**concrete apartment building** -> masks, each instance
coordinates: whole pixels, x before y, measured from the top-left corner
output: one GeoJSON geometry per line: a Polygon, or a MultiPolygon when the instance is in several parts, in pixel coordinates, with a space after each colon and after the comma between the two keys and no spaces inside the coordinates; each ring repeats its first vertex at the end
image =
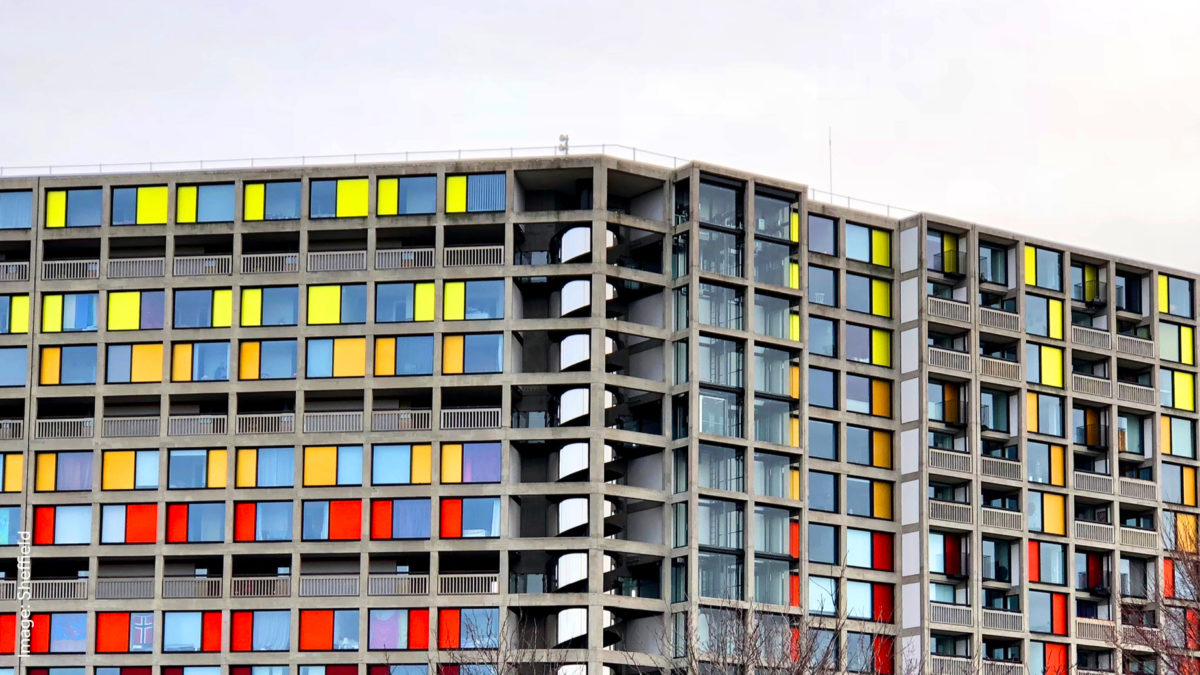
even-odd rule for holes
{"type": "Polygon", "coordinates": [[[1082,671],[1147,670],[1155,656],[1114,650],[1123,606],[1151,605],[1169,549],[1160,529],[1192,542],[1196,533],[1196,275],[930,214],[887,217],[810,200],[804,185],[696,162],[671,168],[590,154],[583,156],[233,170],[0,178],[0,675],[421,675],[487,675],[515,654],[534,660],[521,671],[573,675],[644,672],[688,636],[699,645],[752,609],[765,622],[836,644],[847,672],[901,673],[914,656],[933,673],[1039,674],[1074,663],[1082,671]],[[20,578],[18,532],[30,532],[30,583],[20,578]],[[29,655],[18,659],[21,611],[30,611],[29,655]],[[496,633],[514,625],[528,651],[513,652],[496,633]]]}

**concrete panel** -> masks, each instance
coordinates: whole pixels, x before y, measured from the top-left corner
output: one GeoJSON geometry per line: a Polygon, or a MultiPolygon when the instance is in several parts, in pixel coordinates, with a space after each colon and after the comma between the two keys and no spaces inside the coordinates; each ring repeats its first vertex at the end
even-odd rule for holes
{"type": "Polygon", "coordinates": [[[920,295],[919,279],[915,278],[910,278],[901,282],[900,287],[901,304],[900,319],[902,323],[914,321],[918,318],[920,295]]]}

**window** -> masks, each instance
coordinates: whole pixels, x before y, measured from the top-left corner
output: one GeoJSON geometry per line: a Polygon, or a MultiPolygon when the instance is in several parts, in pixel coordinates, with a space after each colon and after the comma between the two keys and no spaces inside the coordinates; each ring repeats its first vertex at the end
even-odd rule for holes
{"type": "Polygon", "coordinates": [[[263,501],[261,502],[237,502],[234,506],[234,542],[292,541],[293,506],[291,501],[263,501]]]}
{"type": "Polygon", "coordinates": [[[799,241],[798,224],[798,214],[792,211],[791,206],[793,199],[768,195],[756,192],[754,196],[754,204],[757,233],[767,236],[794,241],[799,241]]]}
{"type": "Polygon", "coordinates": [[[700,487],[738,492],[744,491],[744,463],[741,449],[701,442],[698,448],[698,482],[700,487]]]}
{"type": "Polygon", "coordinates": [[[945,274],[966,274],[965,261],[960,254],[960,235],[929,229],[926,233],[926,253],[928,257],[927,269],[945,274]]]}
{"type": "Polygon", "coordinates": [[[979,265],[980,273],[980,278],[982,282],[1004,285],[1008,285],[1008,272],[1007,249],[999,246],[980,243],[979,249],[980,253],[979,265]]]}
{"type": "MultiPolygon", "coordinates": [[[[1029,671],[1031,675],[1063,675],[1069,672],[1068,659],[1068,646],[1064,644],[1058,644],[1030,641],[1029,671]]],[[[1144,672],[1139,670],[1128,660],[1126,665],[1128,673],[1144,672]]]]}
{"type": "Polygon", "coordinates": [[[699,380],[703,383],[731,387],[743,387],[743,369],[744,357],[741,342],[701,335],[699,339],[699,380]]]}
{"type": "MultiPolygon", "coordinates": [[[[390,650],[427,649],[429,645],[429,609],[370,609],[368,615],[368,650],[390,650]]],[[[377,675],[410,675],[407,673],[393,674],[390,670],[377,675]]],[[[426,666],[420,666],[422,675],[426,672],[426,666]]],[[[371,666],[371,675],[376,675],[374,666],[371,666]]]]}
{"type": "MultiPolygon", "coordinates": [[[[1163,454],[1187,458],[1195,458],[1195,443],[1194,422],[1186,419],[1166,416],[1161,417],[1161,441],[1163,454]]],[[[1128,432],[1125,428],[1118,429],[1118,438],[1119,450],[1134,452],[1132,441],[1135,435],[1133,429],[1137,429],[1136,436],[1138,440],[1137,453],[1142,455],[1141,446],[1141,421],[1128,425],[1128,432]],[[1119,445],[1125,440],[1125,446],[1119,445]]]]}
{"type": "Polygon", "coordinates": [[[200,328],[229,327],[232,323],[232,289],[197,289],[195,290],[176,290],[174,297],[174,328],[200,328]]]}
{"type": "Polygon", "coordinates": [[[438,611],[438,649],[496,649],[500,629],[499,610],[495,608],[447,609],[442,607],[438,611]]]}
{"type": "Polygon", "coordinates": [[[810,418],[808,428],[809,435],[808,440],[810,456],[823,459],[838,460],[838,439],[837,424],[833,422],[810,418]]]}
{"type": "Polygon", "coordinates": [[[239,380],[295,379],[297,372],[297,344],[295,339],[282,339],[280,340],[244,340],[239,343],[239,380]]]}
{"type": "Polygon", "coordinates": [[[1063,388],[1064,367],[1063,362],[1063,350],[1060,348],[1028,342],[1026,346],[1026,381],[1058,388],[1063,388]]]}
{"type": "Polygon", "coordinates": [[[32,622],[29,641],[31,654],[84,654],[87,648],[87,612],[76,613],[32,613],[29,618],[32,622]]]}
{"type": "Polygon", "coordinates": [[[442,374],[473,374],[502,372],[503,356],[503,334],[478,333],[462,335],[443,335],[443,353],[442,374]]]}
{"type": "Polygon", "coordinates": [[[1187,411],[1195,411],[1195,376],[1191,373],[1161,368],[1159,376],[1160,386],[1160,402],[1162,406],[1187,411]]]}
{"type": "Polygon", "coordinates": [[[244,184],[244,204],[243,219],[247,221],[276,220],[292,220],[300,218],[301,195],[301,185],[299,179],[294,181],[258,182],[244,184]]]}
{"type": "Polygon", "coordinates": [[[1032,532],[1041,532],[1066,536],[1065,516],[1065,499],[1062,495],[1029,490],[1027,496],[1028,530],[1032,532]]]}
{"type": "Polygon", "coordinates": [[[1030,245],[1025,245],[1025,284],[1056,291],[1062,291],[1062,253],[1030,245]]]}
{"type": "Polygon", "coordinates": [[[1166,322],[1159,322],[1159,359],[1190,365],[1195,365],[1194,328],[1166,322]]]}
{"type": "Polygon", "coordinates": [[[158,489],[159,462],[157,450],[104,450],[102,457],[102,475],[101,490],[109,490],[158,489]]]}
{"type": "Polygon", "coordinates": [[[98,292],[82,293],[46,294],[42,296],[42,333],[73,332],[93,332],[97,330],[97,318],[96,309],[98,292]]]}
{"type": "Polygon", "coordinates": [[[980,398],[981,398],[980,417],[981,425],[988,431],[1008,432],[1010,428],[1009,417],[1009,393],[981,389],[980,398]]]}
{"type": "Polygon", "coordinates": [[[949,424],[958,424],[964,422],[965,413],[964,409],[965,403],[961,398],[961,386],[957,383],[930,380],[928,387],[928,415],[930,420],[949,424]]]}
{"type": "Polygon", "coordinates": [[[744,518],[741,504],[731,501],[701,498],[699,502],[696,526],[698,531],[700,545],[725,549],[739,549],[743,548],[744,518]]]}
{"type": "Polygon", "coordinates": [[[846,461],[856,464],[892,469],[892,436],[890,432],[851,425],[846,426],[846,461]]]}
{"type": "Polygon", "coordinates": [[[461,483],[499,483],[501,478],[501,444],[497,442],[469,442],[460,444],[442,443],[441,448],[441,484],[461,483]]]}
{"type": "Polygon", "coordinates": [[[305,487],[322,486],[358,486],[362,484],[362,470],[363,464],[362,445],[344,445],[342,446],[308,446],[304,448],[304,463],[303,467],[305,487]]]}
{"type": "Polygon", "coordinates": [[[874,635],[863,633],[847,632],[847,668],[850,672],[861,673],[871,673],[875,675],[891,675],[894,671],[894,638],[882,635],[874,635]]]}
{"type": "Polygon", "coordinates": [[[846,374],[846,410],[876,416],[891,417],[892,404],[891,399],[891,381],[877,378],[870,378],[857,375],[846,374]]]}
{"type": "Polygon", "coordinates": [[[827,408],[837,408],[837,373],[833,371],[810,367],[808,371],[808,401],[810,405],[827,408]]]}
{"type": "Polygon", "coordinates": [[[1060,445],[1051,445],[1046,443],[1029,440],[1027,444],[1027,456],[1028,478],[1029,482],[1061,486],[1065,486],[1065,448],[1060,445]]]}
{"type": "Polygon", "coordinates": [[[808,218],[808,251],[832,256],[837,255],[837,223],[836,219],[809,213],[808,218]]]}
{"type": "Polygon", "coordinates": [[[879,622],[890,623],[893,618],[893,601],[894,589],[890,584],[874,583],[859,581],[846,581],[846,592],[847,614],[848,618],[879,622]]]}
{"type": "Polygon", "coordinates": [[[372,485],[382,485],[431,484],[431,444],[388,444],[386,445],[374,445],[372,449],[372,485]]]}
{"type": "Polygon", "coordinates": [[[21,452],[11,452],[7,453],[0,453],[0,493],[8,493],[21,492],[23,483],[24,457],[21,452]]]}
{"type": "Polygon", "coordinates": [[[351,500],[313,500],[302,502],[302,540],[307,541],[351,541],[361,539],[362,527],[362,502],[356,499],[351,500]]]}
{"type": "Polygon", "coordinates": [[[0,191],[0,229],[30,229],[32,225],[33,203],[33,190],[12,190],[10,191],[0,191]]]}
{"type": "Polygon", "coordinates": [[[431,535],[431,503],[429,498],[412,498],[410,499],[376,499],[371,501],[371,539],[376,540],[429,539],[431,535]]]}
{"type": "Polygon", "coordinates": [[[697,556],[699,594],[701,598],[713,598],[725,600],[740,600],[743,596],[743,584],[744,564],[740,553],[735,554],[718,552],[702,549],[697,556]]]}
{"type": "Polygon", "coordinates": [[[716,225],[728,228],[740,230],[743,226],[742,192],[740,186],[725,185],[703,180],[700,184],[699,207],[699,219],[701,223],[716,225]]]}
{"type": "Polygon", "coordinates": [[[810,353],[825,356],[836,357],[838,340],[837,335],[837,325],[836,321],[811,315],[808,318],[808,342],[810,353]]]}
{"type": "Polygon", "coordinates": [[[108,295],[107,326],[108,331],[141,330],[161,330],[164,324],[164,291],[110,291],[108,295]]]}
{"type": "Polygon", "coordinates": [[[27,347],[2,347],[0,351],[0,386],[9,387],[22,387],[26,386],[28,364],[27,347]]]}
{"type": "Polygon", "coordinates": [[[18,545],[18,533],[22,527],[20,508],[19,506],[4,506],[0,508],[0,546],[18,545]]]}
{"type": "Polygon", "coordinates": [[[1187,318],[1193,318],[1193,286],[1191,281],[1184,279],[1159,273],[1158,278],[1158,312],[1187,318]]]}
{"type": "Polygon", "coordinates": [[[107,346],[106,371],[106,382],[111,384],[132,383],[153,383],[162,381],[163,363],[163,345],[158,343],[111,345],[107,346]]]}
{"type": "Polygon", "coordinates": [[[755,548],[756,554],[763,554],[794,557],[798,557],[799,545],[797,528],[794,541],[792,537],[790,515],[787,509],[762,505],[756,505],[754,514],[755,522],[755,548]]]}
{"type": "Polygon", "coordinates": [[[889,281],[855,274],[846,273],[846,308],[852,311],[886,317],[891,317],[891,285],[889,281]]]}
{"type": "Polygon", "coordinates": [[[433,373],[434,343],[432,335],[407,335],[392,337],[376,337],[375,342],[375,376],[385,376],[429,375],[433,373]]]}
{"type": "Polygon", "coordinates": [[[815,576],[809,576],[808,597],[809,604],[808,609],[810,613],[821,615],[836,615],[838,606],[837,595],[837,579],[815,576]]]}
{"type": "Polygon", "coordinates": [[[1063,304],[1061,300],[1050,299],[1030,294],[1026,296],[1027,331],[1029,334],[1056,339],[1063,339],[1063,304]]]}
{"type": "Polygon", "coordinates": [[[730,329],[741,330],[743,326],[743,300],[740,292],[734,288],[705,283],[700,283],[699,314],[699,323],[730,329]]]}
{"type": "Polygon", "coordinates": [[[295,326],[298,322],[298,288],[294,286],[245,288],[241,289],[241,313],[240,322],[242,326],[250,327],[265,326],[295,326]]]}
{"type": "Polygon", "coordinates": [[[969,537],[965,535],[955,535],[938,532],[930,532],[928,542],[929,548],[930,572],[954,576],[965,575],[969,569],[967,556],[969,537]]]}
{"type": "Polygon", "coordinates": [[[299,614],[299,650],[304,651],[356,651],[359,646],[359,609],[300,609],[299,614]]]}
{"type": "Polygon", "coordinates": [[[408,322],[417,321],[434,321],[435,293],[434,282],[401,282],[399,283],[377,283],[376,288],[376,303],[375,322],[380,323],[408,322]]]}
{"type": "Polygon", "coordinates": [[[832,269],[809,265],[808,270],[808,294],[810,302],[814,304],[836,307],[838,303],[837,282],[837,272],[832,269]]]}
{"type": "Polygon", "coordinates": [[[502,172],[493,174],[451,175],[446,177],[446,213],[505,211],[506,205],[506,177],[502,172]]]}
{"type": "Polygon", "coordinates": [[[111,194],[112,202],[111,224],[115,226],[130,225],[162,225],[167,223],[168,215],[168,186],[144,186],[142,187],[114,187],[111,194]]]}
{"type": "Polygon", "coordinates": [[[784,339],[800,340],[800,318],[798,313],[792,313],[790,300],[755,292],[755,304],[752,316],[754,323],[754,331],[760,334],[784,339]]]}
{"type": "Polygon", "coordinates": [[[219,543],[224,541],[225,504],[219,503],[176,503],[167,505],[167,543],[219,543]]]}
{"type": "Polygon", "coordinates": [[[361,324],[366,322],[366,284],[346,284],[342,285],[307,286],[307,325],[361,324]]]}
{"type": "Polygon", "coordinates": [[[791,258],[791,249],[790,245],[757,239],[754,243],[754,254],[755,280],[761,283],[767,283],[779,286],[798,288],[798,278],[796,286],[792,285],[792,268],[794,264],[791,258]]]}
{"type": "Polygon", "coordinates": [[[202,449],[174,449],[168,451],[168,489],[226,488],[227,452],[224,448],[208,450],[202,449]]]}
{"type": "Polygon", "coordinates": [[[162,612],[163,652],[219,652],[221,648],[221,611],[166,611],[162,612]]]}
{"type": "Polygon", "coordinates": [[[229,381],[229,341],[217,342],[173,343],[172,348],[172,382],[198,381],[229,381]]]}
{"type": "Polygon", "coordinates": [[[34,523],[33,544],[38,545],[56,545],[89,544],[91,540],[92,509],[90,505],[62,505],[58,506],[34,506],[34,523]]]}
{"type": "Polygon", "coordinates": [[[743,407],[741,395],[735,393],[705,388],[700,389],[700,429],[701,433],[740,438],[743,433],[743,407]]]}
{"type": "Polygon", "coordinates": [[[157,504],[105,504],[101,507],[101,525],[100,542],[106,544],[156,543],[157,539],[157,504]]]}
{"type": "Polygon", "coordinates": [[[891,534],[851,528],[847,528],[846,561],[847,566],[885,571],[892,571],[894,564],[894,547],[893,538],[891,534]]]}
{"type": "Polygon", "coordinates": [[[74,452],[61,451],[63,452],[40,452],[36,454],[35,467],[35,491],[42,492],[92,491],[92,473],[93,455],[92,451],[74,452]]]}
{"type": "Polygon", "coordinates": [[[293,447],[264,447],[262,448],[238,448],[236,458],[236,487],[241,488],[293,487],[295,472],[293,447]]]}
{"type": "Polygon", "coordinates": [[[153,651],[154,619],[154,612],[97,612],[95,616],[96,638],[95,653],[148,653],[153,651]]]}
{"type": "Polygon", "coordinates": [[[483,497],[479,498],[442,498],[440,504],[440,538],[487,538],[499,536],[500,502],[499,497],[483,497]]]}
{"type": "Polygon", "coordinates": [[[314,219],[325,218],[366,217],[368,212],[369,178],[348,178],[346,179],[310,179],[310,200],[309,217],[314,219]]]}
{"type": "MultiPolygon", "coordinates": [[[[798,499],[799,495],[793,493],[793,472],[791,468],[791,457],[761,452],[755,452],[754,456],[755,466],[755,494],[772,497],[798,499]]],[[[798,484],[794,491],[798,493],[798,484]]]]}
{"type": "Polygon", "coordinates": [[[1066,585],[1066,545],[1030,540],[1028,544],[1029,566],[1029,581],[1046,584],[1061,585],[1066,585]]]}
{"type": "Polygon", "coordinates": [[[446,281],[443,285],[443,320],[463,320],[500,319],[504,317],[504,280],[486,280],[484,281],[446,281]]]}
{"type": "Polygon", "coordinates": [[[740,232],[719,230],[708,227],[701,227],[698,234],[699,256],[700,266],[702,270],[716,274],[739,277],[743,275],[743,238],[740,232]]]}
{"type": "Polygon", "coordinates": [[[885,267],[890,267],[891,259],[891,236],[889,231],[863,225],[847,222],[845,227],[846,247],[846,255],[847,259],[865,262],[885,267]]]}
{"type": "Polygon", "coordinates": [[[1034,633],[1045,633],[1065,636],[1067,632],[1067,598],[1065,594],[1031,590],[1028,594],[1028,606],[1029,630],[1034,633]]]}
{"type": "Polygon", "coordinates": [[[329,338],[311,339],[307,340],[306,369],[306,378],[355,377],[364,377],[366,372],[366,338],[329,338]]]}
{"type": "Polygon", "coordinates": [[[379,178],[377,184],[377,215],[401,215],[432,214],[436,212],[436,193],[437,189],[436,176],[408,176],[396,178],[379,178]]]}
{"type": "Polygon", "coordinates": [[[845,358],[850,361],[861,362],[891,368],[891,331],[884,329],[875,328],[847,323],[845,338],[845,358]]]}
{"type": "Polygon", "coordinates": [[[808,504],[810,509],[817,511],[838,512],[837,483],[837,475],[821,472],[810,471],[808,473],[808,504]]]}
{"type": "Polygon", "coordinates": [[[102,188],[76,188],[74,189],[54,189],[46,190],[45,197],[46,204],[45,227],[50,228],[73,227],[97,227],[102,225],[102,188]]]}
{"type": "Polygon", "coordinates": [[[814,523],[810,522],[808,526],[808,540],[807,545],[808,561],[832,565],[840,563],[837,530],[836,526],[814,523]]]}
{"type": "Polygon", "coordinates": [[[0,334],[23,334],[29,332],[30,319],[29,312],[29,295],[2,295],[0,299],[0,334]]]}
{"type": "Polygon", "coordinates": [[[1027,432],[1063,437],[1064,431],[1063,399],[1057,396],[1027,392],[1026,399],[1026,410],[1027,432]]]}
{"type": "MultiPolygon", "coordinates": [[[[764,604],[799,606],[799,588],[792,589],[791,584],[790,563],[785,560],[772,559],[757,554],[754,563],[755,589],[755,601],[764,604]]],[[[799,576],[795,575],[795,580],[799,582],[799,576]]]]}
{"type": "Polygon", "coordinates": [[[233,222],[235,214],[235,186],[231,183],[223,184],[187,185],[177,187],[176,204],[176,224],[194,223],[218,223],[233,222]]]}
{"type": "Polygon", "coordinates": [[[230,634],[230,651],[236,652],[257,651],[288,651],[290,642],[290,610],[243,610],[230,612],[231,629],[230,634]]]}
{"type": "Polygon", "coordinates": [[[1196,506],[1196,471],[1195,467],[1166,463],[1162,463],[1161,470],[1162,500],[1169,503],[1196,506]]]}
{"type": "Polygon", "coordinates": [[[41,351],[40,384],[47,385],[95,384],[97,365],[96,361],[97,345],[74,345],[59,347],[43,347],[41,351]]]}
{"type": "Polygon", "coordinates": [[[892,484],[888,482],[852,477],[846,477],[846,498],[847,514],[852,515],[891,520],[892,516],[892,484]]]}

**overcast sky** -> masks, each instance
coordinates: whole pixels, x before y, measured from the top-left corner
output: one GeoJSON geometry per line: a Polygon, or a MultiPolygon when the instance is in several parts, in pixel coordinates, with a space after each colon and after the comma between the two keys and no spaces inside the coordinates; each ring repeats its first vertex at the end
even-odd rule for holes
{"type": "Polygon", "coordinates": [[[573,144],[620,143],[765,173],[829,189],[827,134],[833,129],[833,191],[1200,271],[1200,2],[937,2],[928,0],[808,2],[523,2],[519,1],[383,2],[160,2],[0,1],[0,166],[549,145],[568,132],[573,144]]]}

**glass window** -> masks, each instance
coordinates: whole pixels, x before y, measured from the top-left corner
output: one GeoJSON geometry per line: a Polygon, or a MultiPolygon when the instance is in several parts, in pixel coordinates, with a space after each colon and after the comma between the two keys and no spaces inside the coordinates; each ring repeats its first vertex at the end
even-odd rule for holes
{"type": "Polygon", "coordinates": [[[810,509],[818,511],[837,512],[838,506],[836,482],[838,476],[828,473],[808,471],[808,502],[810,509]]]}
{"type": "Polygon", "coordinates": [[[464,318],[468,320],[479,319],[499,319],[504,317],[504,280],[485,280],[464,282],[465,309],[464,318]]]}
{"type": "Polygon", "coordinates": [[[700,545],[729,549],[741,549],[743,545],[743,516],[740,504],[730,501],[702,498],[698,502],[697,526],[700,545]]]}
{"type": "Polygon", "coordinates": [[[1027,331],[1029,334],[1041,336],[1049,336],[1049,331],[1048,299],[1042,297],[1033,295],[1026,295],[1027,331]]]}
{"type": "Polygon", "coordinates": [[[0,386],[26,386],[28,367],[27,347],[2,347],[0,351],[0,386]]]}
{"type": "Polygon", "coordinates": [[[337,180],[329,179],[312,179],[310,183],[310,218],[331,218],[337,216],[337,180]]]}
{"type": "Polygon", "coordinates": [[[392,520],[394,539],[429,539],[431,535],[431,502],[429,498],[423,499],[399,499],[393,500],[392,520]]]}
{"type": "Polygon", "coordinates": [[[808,345],[811,353],[831,357],[837,357],[837,340],[836,321],[811,315],[808,319],[808,345]]]}
{"type": "Polygon", "coordinates": [[[463,373],[495,373],[502,372],[503,344],[503,334],[466,334],[463,340],[463,373]]]}
{"type": "Polygon", "coordinates": [[[776,555],[789,555],[790,543],[789,525],[790,521],[788,509],[759,505],[755,506],[755,552],[776,555]]]}
{"type": "Polygon", "coordinates": [[[259,379],[295,379],[297,372],[297,342],[294,338],[285,340],[264,340],[259,343],[260,352],[259,379]]]}
{"type": "Polygon", "coordinates": [[[502,173],[494,174],[475,174],[467,176],[467,197],[466,204],[468,212],[480,212],[501,211],[505,210],[505,186],[506,176],[502,173]]]}
{"type": "Polygon", "coordinates": [[[741,193],[738,189],[706,182],[701,182],[700,186],[699,213],[699,220],[704,223],[713,224],[726,227],[741,229],[742,223],[741,193]]]}
{"type": "Polygon", "coordinates": [[[294,286],[287,287],[271,287],[262,289],[262,309],[261,326],[295,326],[298,322],[298,288],[294,286]]]}
{"type": "Polygon", "coordinates": [[[981,397],[980,420],[985,430],[1005,432],[1010,430],[1009,417],[1009,397],[1007,393],[981,389],[981,397]]]}
{"type": "Polygon", "coordinates": [[[301,185],[299,181],[266,182],[264,190],[264,219],[271,220],[296,219],[300,218],[301,196],[301,185]]]}
{"type": "Polygon", "coordinates": [[[789,273],[791,261],[790,246],[784,244],[760,240],[756,240],[754,254],[755,280],[761,283],[768,283],[780,286],[789,286],[789,273]]]}
{"type": "Polygon", "coordinates": [[[294,482],[294,447],[274,447],[272,448],[259,448],[256,452],[256,487],[292,487],[294,482]]]}
{"type": "MultiPolygon", "coordinates": [[[[1160,298],[1159,310],[1175,316],[1185,317],[1189,318],[1193,316],[1192,281],[1172,276],[1166,276],[1167,281],[1166,286],[1167,298],[1160,298]]],[[[1160,280],[1160,296],[1162,287],[1160,280]]]]}
{"type": "Polygon", "coordinates": [[[837,373],[833,371],[809,367],[808,372],[808,397],[810,405],[827,408],[837,408],[837,385],[836,381],[837,373]]]}
{"type": "Polygon", "coordinates": [[[168,474],[168,489],[184,489],[207,488],[208,450],[202,449],[174,449],[169,451],[168,474]]]}
{"type": "Polygon", "coordinates": [[[396,322],[408,322],[418,320],[432,320],[433,282],[418,283],[402,282],[400,283],[380,283],[376,285],[376,323],[396,322]],[[421,297],[421,302],[430,306],[417,309],[418,296],[427,296],[427,300],[421,297]]]}
{"type": "Polygon", "coordinates": [[[499,527],[500,499],[495,497],[488,497],[484,498],[462,498],[462,537],[499,537],[499,527]]]}
{"type": "Polygon", "coordinates": [[[1062,267],[1061,262],[1062,254],[1051,250],[1033,247],[1036,252],[1035,259],[1035,274],[1034,285],[1039,287],[1057,291],[1062,290],[1062,267]]]}
{"type": "Polygon", "coordinates": [[[0,191],[0,229],[30,229],[32,225],[33,201],[33,190],[18,190],[16,191],[0,191]]]}
{"type": "Polygon", "coordinates": [[[16,545],[18,542],[18,533],[22,526],[19,506],[2,506],[0,509],[0,546],[16,545]]]}
{"type": "Polygon", "coordinates": [[[192,543],[211,542],[221,542],[224,538],[224,503],[192,503],[187,505],[187,541],[192,543]]]}
{"type": "Polygon", "coordinates": [[[838,299],[837,290],[837,278],[835,270],[816,266],[808,266],[808,293],[810,302],[820,305],[837,306],[838,299]]]}
{"type": "Polygon", "coordinates": [[[790,419],[791,405],[785,401],[756,397],[754,401],[755,407],[755,440],[784,445],[788,444],[790,440],[790,419]]]}
{"type": "Polygon", "coordinates": [[[780,396],[791,396],[791,354],[784,350],[760,346],[755,346],[755,391],[780,396]]]}
{"type": "Polygon", "coordinates": [[[434,347],[432,335],[418,335],[414,336],[397,336],[395,340],[396,348],[395,375],[428,375],[433,373],[433,355],[434,347]]]}
{"type": "MultiPolygon", "coordinates": [[[[462,444],[462,483],[499,483],[501,478],[501,444],[497,442],[471,442],[462,444]]],[[[444,470],[442,481],[446,482],[444,470]]]]}
{"type": "Polygon", "coordinates": [[[720,231],[701,226],[698,236],[700,266],[703,271],[730,276],[743,276],[743,251],[742,236],[736,233],[720,231]]]}
{"type": "Polygon", "coordinates": [[[808,426],[809,436],[808,440],[810,456],[825,459],[836,460],[838,456],[838,442],[837,425],[833,422],[810,418],[808,426]]]}
{"type": "Polygon", "coordinates": [[[699,314],[699,323],[737,330],[742,330],[743,310],[741,293],[736,289],[729,287],[705,283],[700,283],[699,314]]]}
{"type": "Polygon", "coordinates": [[[741,397],[737,393],[706,389],[700,389],[700,398],[701,432],[710,434],[741,438],[742,434],[742,424],[743,418],[741,397]]]}
{"type": "Polygon", "coordinates": [[[398,181],[398,200],[397,213],[401,215],[418,214],[431,214],[436,212],[436,176],[416,176],[412,177],[401,177],[398,181]]]}
{"type": "Polygon", "coordinates": [[[1007,260],[1007,252],[1005,248],[981,243],[979,248],[980,252],[980,279],[984,282],[1007,285],[1007,273],[1008,269],[1007,260]]]}
{"type": "Polygon", "coordinates": [[[791,462],[788,456],[757,452],[754,456],[755,460],[755,492],[759,495],[783,498],[788,498],[790,494],[790,488],[791,462]]]}
{"type": "MultiPolygon", "coordinates": [[[[102,196],[103,192],[101,188],[86,188],[84,189],[71,189],[63,191],[47,191],[48,198],[54,192],[65,192],[66,200],[66,227],[83,227],[100,226],[102,222],[102,196]]],[[[54,211],[48,204],[48,212],[54,211]]],[[[51,217],[49,212],[47,218],[51,217]]]]}
{"type": "Polygon", "coordinates": [[[744,491],[744,465],[741,451],[734,448],[706,443],[700,443],[698,449],[698,482],[701,487],[739,492],[744,491]]]}
{"type": "Polygon", "coordinates": [[[193,366],[192,381],[227,381],[229,370],[229,342],[201,342],[192,344],[193,358],[193,366]]]}
{"type": "Polygon", "coordinates": [[[702,383],[733,387],[743,387],[743,368],[744,358],[740,342],[701,335],[699,339],[699,378],[702,383]]]}
{"type": "Polygon", "coordinates": [[[756,231],[761,234],[781,239],[788,239],[791,235],[791,209],[789,200],[756,193],[754,201],[756,224],[756,231]]]}
{"type": "Polygon", "coordinates": [[[201,223],[234,222],[235,188],[233,184],[228,184],[201,185],[197,186],[196,222],[201,223]]]}
{"type": "MultiPolygon", "coordinates": [[[[754,331],[759,334],[786,339],[790,337],[790,302],[786,299],[759,293],[755,293],[755,310],[752,317],[754,322],[754,331]]],[[[792,339],[799,339],[798,334],[792,339]]]]}
{"type": "Polygon", "coordinates": [[[827,564],[839,564],[837,536],[837,528],[833,526],[814,523],[810,523],[808,527],[808,561],[827,564]]]}
{"type": "Polygon", "coordinates": [[[837,600],[837,580],[832,578],[809,576],[809,613],[824,615],[835,615],[838,607],[837,600]]]}
{"type": "Polygon", "coordinates": [[[830,255],[837,255],[837,235],[836,220],[823,216],[809,213],[808,218],[808,251],[830,255]]]}

